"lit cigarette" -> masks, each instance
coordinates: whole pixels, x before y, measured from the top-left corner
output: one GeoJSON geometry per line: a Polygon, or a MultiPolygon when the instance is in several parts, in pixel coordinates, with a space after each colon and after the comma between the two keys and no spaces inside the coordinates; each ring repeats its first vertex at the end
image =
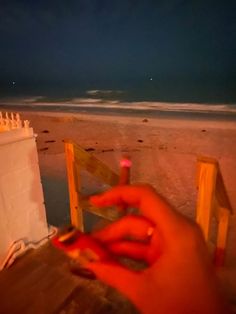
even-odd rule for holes
{"type": "Polygon", "coordinates": [[[122,158],[120,162],[120,172],[119,185],[126,185],[130,183],[130,169],[132,165],[132,164],[131,160],[127,157],[123,158],[122,158]]]}

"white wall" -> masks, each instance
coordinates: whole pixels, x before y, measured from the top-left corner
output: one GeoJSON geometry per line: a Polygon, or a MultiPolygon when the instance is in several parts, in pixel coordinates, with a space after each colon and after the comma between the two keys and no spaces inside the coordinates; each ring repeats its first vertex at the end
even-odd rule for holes
{"type": "Polygon", "coordinates": [[[1,232],[0,243],[0,264],[5,258],[11,245],[18,240],[23,240],[26,244],[30,242],[37,242],[48,235],[48,229],[45,210],[43,194],[39,170],[37,149],[32,127],[30,129],[27,122],[24,127],[5,130],[0,131],[0,228],[1,232]]]}

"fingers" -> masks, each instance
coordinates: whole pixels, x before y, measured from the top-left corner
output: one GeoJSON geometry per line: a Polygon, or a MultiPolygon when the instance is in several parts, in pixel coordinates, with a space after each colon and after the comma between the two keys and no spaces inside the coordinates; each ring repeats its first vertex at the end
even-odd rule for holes
{"type": "Polygon", "coordinates": [[[171,230],[173,224],[176,224],[177,213],[156,193],[154,189],[149,186],[145,185],[128,185],[124,186],[119,186],[115,187],[108,191],[100,195],[97,195],[90,198],[91,202],[96,206],[102,207],[107,206],[117,205],[126,203],[128,206],[135,207],[139,208],[142,214],[156,225],[158,226],[159,231],[163,232],[164,234],[171,230]]]}
{"type": "Polygon", "coordinates": [[[132,215],[127,215],[102,229],[92,234],[92,236],[99,240],[103,242],[108,242],[117,241],[125,238],[126,237],[131,237],[136,240],[143,240],[147,239],[152,235],[154,228],[153,223],[149,221],[149,220],[142,216],[132,215]]]}
{"type": "Polygon", "coordinates": [[[145,261],[146,263],[150,264],[149,253],[150,246],[147,244],[140,243],[131,241],[118,241],[120,242],[115,242],[107,245],[108,249],[113,253],[117,255],[118,255],[131,258],[135,260],[145,261]]]}
{"type": "Polygon", "coordinates": [[[140,281],[138,273],[134,272],[123,267],[118,264],[106,263],[101,263],[98,262],[94,263],[87,263],[86,268],[94,272],[97,278],[109,285],[115,288],[126,295],[126,296],[132,300],[134,300],[137,294],[137,290],[140,285],[140,281]]]}

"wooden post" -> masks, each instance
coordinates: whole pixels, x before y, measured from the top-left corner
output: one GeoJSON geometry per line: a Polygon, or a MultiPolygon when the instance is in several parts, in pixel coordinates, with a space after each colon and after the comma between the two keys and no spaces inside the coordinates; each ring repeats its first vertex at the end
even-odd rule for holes
{"type": "Polygon", "coordinates": [[[82,210],[79,205],[79,192],[78,194],[79,186],[79,172],[77,167],[79,167],[75,165],[74,148],[74,147],[73,143],[65,141],[65,148],[66,162],[68,181],[69,194],[70,204],[70,208],[71,224],[75,226],[82,231],[83,231],[83,221],[82,210]]]}
{"type": "Polygon", "coordinates": [[[208,241],[210,224],[213,208],[215,193],[216,180],[218,167],[216,162],[212,162],[212,160],[206,159],[199,159],[198,162],[199,163],[198,168],[198,192],[197,207],[196,220],[201,227],[204,235],[205,240],[208,241]]]}
{"type": "Polygon", "coordinates": [[[196,219],[199,224],[202,228],[205,239],[209,245],[209,232],[211,220],[213,213],[217,221],[218,226],[217,233],[217,239],[215,247],[214,262],[215,266],[223,266],[225,253],[228,230],[229,215],[233,213],[223,180],[217,161],[214,159],[206,157],[198,158],[198,172],[197,183],[199,191],[198,193],[197,208],[197,215],[196,219]]]}
{"type": "Polygon", "coordinates": [[[84,197],[80,192],[80,172],[82,168],[87,171],[99,179],[107,184],[112,186],[117,184],[119,180],[119,176],[114,172],[107,166],[93,155],[87,152],[81,147],[72,141],[70,140],[64,140],[65,144],[65,150],[66,160],[68,179],[68,183],[70,202],[70,207],[71,223],[82,231],[83,231],[83,210],[86,210],[95,214],[103,217],[110,220],[114,220],[118,216],[111,208],[106,210],[102,209],[96,208],[89,203],[88,197],[84,197]]]}
{"type": "Polygon", "coordinates": [[[228,230],[229,217],[230,211],[229,209],[220,207],[219,210],[218,218],[219,220],[217,234],[217,241],[214,259],[214,264],[217,266],[223,266],[224,262],[226,245],[228,230]]]}

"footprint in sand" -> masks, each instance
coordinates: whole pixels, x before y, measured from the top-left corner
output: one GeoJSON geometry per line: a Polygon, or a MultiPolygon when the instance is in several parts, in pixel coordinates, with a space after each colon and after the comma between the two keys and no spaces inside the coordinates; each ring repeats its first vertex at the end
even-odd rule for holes
{"type": "Polygon", "coordinates": [[[49,133],[49,130],[43,130],[42,133],[49,133]]]}

